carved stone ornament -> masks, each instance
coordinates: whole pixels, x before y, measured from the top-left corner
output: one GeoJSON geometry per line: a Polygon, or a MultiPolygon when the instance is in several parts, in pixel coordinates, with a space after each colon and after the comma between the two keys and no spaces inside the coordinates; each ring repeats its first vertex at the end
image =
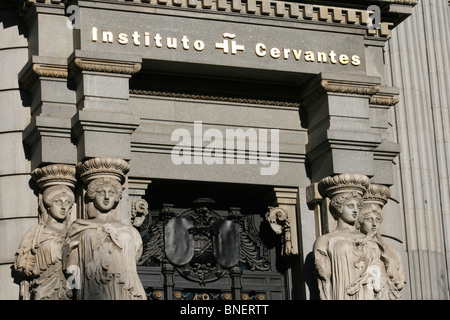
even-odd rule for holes
{"type": "Polygon", "coordinates": [[[292,246],[291,241],[291,229],[290,225],[291,223],[289,214],[286,211],[279,207],[269,207],[269,212],[266,213],[266,219],[269,223],[273,231],[277,234],[282,235],[283,239],[283,252],[286,254],[290,254],[290,250],[292,246]]]}
{"type": "Polygon", "coordinates": [[[318,188],[322,196],[330,198],[330,212],[337,221],[336,230],[318,237],[314,245],[314,253],[316,272],[321,300],[377,300],[398,299],[400,291],[403,285],[404,275],[401,264],[395,251],[380,239],[378,228],[382,220],[381,211],[382,206],[386,203],[390,193],[389,188],[383,186],[370,184],[369,178],[359,174],[343,174],[324,178],[319,182],[318,188]]]}
{"type": "Polygon", "coordinates": [[[74,189],[77,182],[75,175],[76,175],[76,170],[73,165],[59,164],[55,164],[35,169],[31,174],[33,179],[35,180],[39,188],[43,190],[50,186],[55,185],[65,185],[73,189],[74,189]]]}
{"type": "Polygon", "coordinates": [[[87,184],[92,180],[100,178],[112,178],[124,183],[126,175],[131,167],[128,162],[122,159],[112,158],[93,158],[86,161],[78,163],[76,168],[83,182],[87,184]]]}
{"type": "Polygon", "coordinates": [[[89,58],[75,58],[69,65],[70,74],[73,77],[77,76],[81,70],[84,71],[111,73],[130,75],[134,74],[140,71],[141,67],[140,63],[120,61],[108,60],[89,58]]]}
{"type": "Polygon", "coordinates": [[[148,208],[148,204],[146,200],[142,199],[138,199],[134,201],[133,201],[131,205],[131,221],[133,225],[133,226],[137,228],[142,226],[145,221],[146,218],[149,213],[148,208]]]}
{"type": "Polygon", "coordinates": [[[64,266],[66,270],[77,270],[77,279],[75,287],[75,299],[80,300],[146,300],[146,295],[137,273],[136,264],[142,253],[142,239],[136,228],[121,223],[118,207],[122,194],[122,184],[129,169],[128,163],[122,159],[102,158],[94,158],[78,164],[77,169],[81,178],[86,185],[86,207],[88,220],[78,219],[71,226],[68,232],[63,254],[64,260],[64,266]]]}
{"type": "Polygon", "coordinates": [[[27,70],[21,78],[19,82],[22,88],[27,90],[31,88],[35,81],[40,77],[57,78],[64,79],[68,77],[68,69],[66,65],[62,65],[43,63],[33,63],[27,70]]]}
{"type": "Polygon", "coordinates": [[[387,202],[391,194],[391,191],[389,187],[383,185],[377,184],[370,184],[366,192],[363,197],[364,199],[364,203],[367,204],[369,203],[378,204],[382,209],[387,202]]]}
{"type": "Polygon", "coordinates": [[[39,221],[38,225],[29,229],[23,238],[15,257],[14,269],[21,279],[20,293],[23,300],[72,300],[72,291],[67,282],[62,267],[62,248],[70,222],[70,213],[75,200],[73,189],[76,183],[74,166],[56,164],[36,169],[31,173],[39,188],[39,221]]]}

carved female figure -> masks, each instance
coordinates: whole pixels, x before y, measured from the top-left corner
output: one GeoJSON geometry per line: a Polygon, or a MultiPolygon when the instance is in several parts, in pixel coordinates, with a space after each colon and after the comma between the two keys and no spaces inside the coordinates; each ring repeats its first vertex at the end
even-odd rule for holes
{"type": "Polygon", "coordinates": [[[85,300],[123,300],[146,299],[146,295],[137,273],[136,264],[142,253],[142,242],[139,232],[133,227],[121,223],[117,208],[122,192],[122,184],[114,178],[102,177],[90,181],[87,188],[87,210],[88,220],[79,219],[74,222],[69,230],[66,245],[66,257],[65,266],[78,265],[80,273],[80,284],[76,292],[76,299],[85,300]]]}
{"type": "Polygon", "coordinates": [[[362,251],[361,260],[358,264],[360,268],[362,276],[356,282],[352,284],[352,291],[359,292],[360,299],[371,300],[383,300],[387,299],[387,292],[386,285],[387,281],[384,263],[382,260],[382,255],[384,250],[384,246],[379,235],[378,230],[382,218],[380,208],[372,204],[364,204],[361,211],[356,224],[356,228],[360,230],[366,236],[360,240],[358,244],[362,251]]]}
{"type": "Polygon", "coordinates": [[[358,215],[363,203],[362,195],[369,184],[369,179],[362,175],[348,174],[325,178],[319,184],[319,189],[323,195],[330,198],[330,212],[337,221],[337,226],[335,230],[327,234],[318,237],[314,245],[314,253],[320,296],[321,300],[360,300],[358,292],[351,291],[352,285],[361,278],[361,272],[359,264],[362,252],[359,243],[365,236],[355,228],[358,215]]]}
{"type": "Polygon", "coordinates": [[[396,300],[401,298],[400,293],[404,285],[405,275],[400,257],[393,247],[388,244],[382,239],[379,228],[383,220],[382,208],[387,201],[391,191],[386,187],[379,185],[370,185],[367,195],[365,195],[365,201],[356,225],[361,232],[366,235],[364,242],[366,245],[366,249],[369,253],[365,263],[365,274],[367,285],[363,288],[367,299],[390,300],[396,300]],[[370,285],[378,282],[378,286],[370,285]]]}
{"type": "Polygon", "coordinates": [[[70,220],[69,213],[74,203],[74,195],[71,189],[64,185],[55,185],[47,188],[43,191],[40,206],[41,213],[39,224],[28,231],[23,238],[19,249],[16,254],[15,265],[15,270],[20,274],[26,278],[21,284],[21,294],[23,299],[38,300],[68,300],[72,298],[72,290],[67,286],[67,282],[62,269],[62,249],[70,220]]]}

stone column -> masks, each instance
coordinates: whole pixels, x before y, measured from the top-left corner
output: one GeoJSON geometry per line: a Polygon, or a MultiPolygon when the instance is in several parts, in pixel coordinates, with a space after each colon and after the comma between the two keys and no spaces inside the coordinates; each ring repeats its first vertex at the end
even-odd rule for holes
{"type": "Polygon", "coordinates": [[[381,135],[371,129],[369,102],[370,97],[380,91],[380,79],[376,77],[371,77],[359,75],[346,75],[327,73],[322,73],[317,76],[303,92],[302,110],[308,130],[307,159],[310,166],[310,174],[312,181],[316,182],[326,176],[342,173],[351,172],[372,176],[375,174],[374,151],[382,142],[381,135]]]}
{"type": "Polygon", "coordinates": [[[23,18],[28,28],[29,57],[28,61],[19,74],[21,87],[29,93],[31,118],[30,122],[23,134],[24,142],[30,149],[31,164],[33,168],[49,163],[76,164],[76,150],[71,141],[71,118],[76,113],[75,98],[75,93],[67,79],[68,75],[67,58],[73,50],[73,30],[67,27],[67,18],[65,14],[65,5],[56,0],[50,3],[29,1],[24,7],[23,18]]]}
{"type": "Polygon", "coordinates": [[[450,31],[450,14],[448,1],[442,0],[437,1],[423,0],[415,7],[412,15],[393,31],[392,38],[386,47],[386,83],[400,88],[400,102],[392,112],[394,131],[401,147],[401,151],[395,171],[395,176],[398,189],[398,199],[403,215],[410,278],[409,283],[412,299],[449,299],[450,280],[448,268],[450,261],[450,167],[449,163],[450,151],[450,81],[450,45],[449,41],[450,31]]]}
{"type": "Polygon", "coordinates": [[[75,164],[76,160],[76,149],[71,140],[71,119],[75,112],[75,95],[74,91],[68,88],[66,59],[51,57],[32,56],[27,64],[19,75],[22,88],[28,91],[31,97],[31,120],[29,124],[23,132],[24,143],[30,148],[31,164],[34,169],[42,164],[55,163],[75,164]]]}
{"type": "MultiPolygon", "coordinates": [[[[127,161],[131,159],[131,135],[139,125],[139,117],[133,114],[128,105],[129,93],[129,80],[131,75],[139,71],[141,67],[141,57],[98,52],[89,52],[76,50],[69,59],[69,68],[70,78],[75,82],[77,111],[71,120],[72,130],[77,149],[77,158],[79,162],[90,158],[101,157],[123,159],[127,161]]],[[[122,199],[122,221],[125,225],[130,223],[130,215],[127,182],[125,186],[122,199]]]]}
{"type": "Polygon", "coordinates": [[[139,125],[139,118],[128,108],[129,90],[129,80],[131,75],[139,71],[141,66],[141,57],[121,55],[99,52],[89,52],[76,50],[69,59],[70,74],[76,84],[76,90],[77,112],[72,119],[72,131],[76,139],[78,161],[94,157],[110,157],[131,160],[131,153],[130,136],[139,125]]]}

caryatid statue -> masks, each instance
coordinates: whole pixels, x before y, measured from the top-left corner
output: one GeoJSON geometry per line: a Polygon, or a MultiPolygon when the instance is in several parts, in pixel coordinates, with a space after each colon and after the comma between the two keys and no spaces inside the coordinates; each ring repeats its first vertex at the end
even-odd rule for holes
{"type": "Polygon", "coordinates": [[[38,225],[27,231],[16,254],[14,268],[21,278],[20,293],[22,299],[31,300],[70,300],[72,296],[72,291],[68,284],[62,269],[62,248],[71,220],[70,213],[75,200],[73,191],[76,183],[74,166],[59,164],[55,164],[36,169],[31,173],[39,188],[39,208],[38,225]]]}
{"type": "Polygon", "coordinates": [[[138,231],[131,225],[121,223],[119,203],[122,195],[122,185],[129,170],[129,164],[122,159],[102,158],[94,158],[77,164],[77,170],[85,186],[86,191],[85,200],[86,219],[78,219],[72,224],[67,237],[65,251],[65,267],[73,269],[75,265],[78,270],[78,280],[74,298],[81,300],[146,300],[146,295],[137,273],[136,264],[142,253],[142,240],[138,231]]]}
{"type": "Polygon", "coordinates": [[[395,249],[383,240],[380,231],[380,225],[383,221],[383,214],[382,209],[389,199],[391,192],[387,186],[376,184],[371,184],[364,195],[364,203],[357,222],[357,227],[366,237],[368,245],[372,253],[370,259],[366,259],[365,267],[366,269],[366,274],[371,274],[376,277],[380,277],[379,283],[377,288],[372,285],[367,286],[366,290],[373,299],[384,300],[397,300],[401,298],[400,292],[404,286],[405,280],[405,275],[401,259],[395,249]]]}
{"type": "Polygon", "coordinates": [[[334,176],[326,177],[319,182],[318,187],[323,198],[330,198],[329,210],[333,217],[337,222],[337,226],[335,230],[328,233],[317,238],[313,250],[315,262],[316,272],[321,300],[360,300],[360,292],[352,290],[352,286],[360,280],[362,275],[360,263],[363,250],[359,244],[361,239],[366,236],[354,227],[363,203],[363,196],[369,185],[370,181],[368,177],[360,174],[341,174],[334,176]]]}

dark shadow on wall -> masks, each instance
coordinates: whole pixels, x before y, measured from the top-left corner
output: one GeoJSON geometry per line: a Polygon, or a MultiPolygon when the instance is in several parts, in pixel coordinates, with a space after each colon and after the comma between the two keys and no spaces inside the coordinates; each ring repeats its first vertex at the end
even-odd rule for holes
{"type": "Polygon", "coordinates": [[[310,252],[306,257],[304,266],[305,276],[305,281],[309,290],[310,296],[310,300],[320,300],[320,298],[318,286],[316,278],[316,273],[314,263],[314,256],[313,252],[310,252]]]}

